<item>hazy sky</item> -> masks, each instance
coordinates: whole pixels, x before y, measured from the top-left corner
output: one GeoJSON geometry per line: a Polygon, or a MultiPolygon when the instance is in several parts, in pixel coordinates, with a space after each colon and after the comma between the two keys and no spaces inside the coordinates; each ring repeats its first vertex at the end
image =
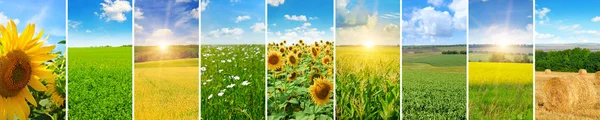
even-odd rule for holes
{"type": "Polygon", "coordinates": [[[199,20],[200,14],[198,9],[199,5],[199,1],[189,0],[136,0],[135,5],[134,16],[135,22],[134,26],[135,32],[135,45],[147,46],[148,45],[178,45],[199,44],[199,20]]]}
{"type": "Polygon", "coordinates": [[[469,0],[469,44],[502,44],[506,45],[511,44],[533,44],[533,0],[469,0]]]}
{"type": "Polygon", "coordinates": [[[336,4],[336,39],[337,45],[360,45],[364,44],[385,45],[396,45],[400,44],[400,0],[395,0],[338,0],[336,4]]]}

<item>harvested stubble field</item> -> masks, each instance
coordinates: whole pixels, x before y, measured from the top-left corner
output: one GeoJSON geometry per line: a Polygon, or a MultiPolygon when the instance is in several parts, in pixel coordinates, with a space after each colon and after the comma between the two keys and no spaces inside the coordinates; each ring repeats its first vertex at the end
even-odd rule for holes
{"type": "MultiPolygon", "coordinates": [[[[549,81],[553,78],[558,77],[566,78],[579,76],[579,73],[571,72],[556,72],[552,71],[550,72],[536,72],[536,76],[535,80],[536,84],[536,90],[535,94],[536,96],[536,107],[535,105],[536,113],[536,119],[542,119],[540,120],[551,119],[600,119],[600,101],[600,92],[596,92],[595,95],[591,95],[592,99],[594,96],[597,102],[585,105],[590,108],[584,108],[578,107],[571,110],[562,110],[555,107],[548,107],[549,105],[548,103],[549,101],[546,95],[546,91],[544,89],[549,81]]],[[[583,79],[577,79],[586,81],[583,83],[592,84],[596,80],[593,73],[588,73],[583,75],[583,79]]],[[[595,91],[600,91],[600,86],[597,82],[596,85],[591,85],[595,91]]],[[[578,85],[573,87],[584,88],[584,85],[578,85]]],[[[582,94],[591,93],[589,91],[578,94],[582,94]]],[[[574,92],[573,90],[568,92],[574,92]]],[[[582,97],[581,95],[576,97],[582,97]]]]}

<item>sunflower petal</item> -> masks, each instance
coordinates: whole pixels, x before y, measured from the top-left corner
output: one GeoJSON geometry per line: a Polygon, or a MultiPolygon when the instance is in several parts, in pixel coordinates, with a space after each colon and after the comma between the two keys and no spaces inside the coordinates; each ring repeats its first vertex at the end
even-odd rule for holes
{"type": "Polygon", "coordinates": [[[22,41],[24,42],[20,44],[16,47],[19,49],[23,49],[24,45],[25,47],[29,42],[33,42],[34,41],[30,41],[30,40],[33,35],[35,27],[33,24],[29,24],[21,34],[22,35],[20,35],[18,40],[22,41]]]}
{"type": "Polygon", "coordinates": [[[2,119],[6,119],[7,116],[6,115],[5,110],[7,107],[8,106],[4,104],[6,104],[4,98],[5,97],[0,97],[0,118],[2,119]]]}
{"type": "Polygon", "coordinates": [[[25,97],[25,98],[28,102],[32,104],[36,107],[37,107],[37,103],[35,99],[33,97],[30,91],[28,90],[30,89],[23,89],[21,93],[22,96],[25,97]]]}
{"type": "Polygon", "coordinates": [[[29,115],[30,113],[30,109],[25,100],[22,100],[23,96],[21,95],[16,95],[20,97],[17,97],[16,100],[17,100],[19,104],[18,104],[21,108],[22,113],[24,116],[20,118],[26,119],[29,115]]]}
{"type": "Polygon", "coordinates": [[[55,76],[52,72],[52,71],[45,68],[46,67],[43,67],[34,69],[33,68],[32,75],[38,76],[36,77],[47,80],[53,81],[53,80],[55,76]]]}
{"type": "Polygon", "coordinates": [[[16,108],[16,104],[12,103],[12,100],[10,98],[6,98],[4,101],[7,103],[6,114],[8,116],[9,120],[14,120],[15,113],[16,109],[15,106],[16,108]]]}
{"type": "Polygon", "coordinates": [[[32,75],[32,76],[28,84],[29,86],[38,91],[45,91],[46,89],[46,87],[39,81],[39,77],[35,76],[32,75]]]}
{"type": "Polygon", "coordinates": [[[39,47],[35,47],[28,49],[26,49],[28,50],[24,52],[31,55],[43,54],[47,54],[51,52],[56,46],[52,45],[52,46],[39,47]]]}
{"type": "Polygon", "coordinates": [[[24,115],[23,109],[20,104],[22,102],[19,102],[24,100],[19,100],[18,98],[20,97],[12,97],[8,99],[10,100],[9,101],[13,104],[13,108],[15,108],[15,110],[13,111],[17,116],[20,119],[24,119],[28,118],[24,115]]]}
{"type": "Polygon", "coordinates": [[[44,55],[39,55],[31,56],[31,61],[45,61],[43,62],[51,60],[57,56],[58,55],[50,54],[42,54],[44,55]]]}

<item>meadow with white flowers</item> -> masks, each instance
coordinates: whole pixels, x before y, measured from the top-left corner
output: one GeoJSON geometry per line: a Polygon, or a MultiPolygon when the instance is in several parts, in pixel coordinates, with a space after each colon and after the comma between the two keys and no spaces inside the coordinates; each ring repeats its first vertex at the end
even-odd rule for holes
{"type": "Polygon", "coordinates": [[[201,119],[256,119],[264,119],[265,107],[264,108],[265,88],[265,80],[264,45],[201,45],[201,65],[200,69],[201,73],[201,119]]]}

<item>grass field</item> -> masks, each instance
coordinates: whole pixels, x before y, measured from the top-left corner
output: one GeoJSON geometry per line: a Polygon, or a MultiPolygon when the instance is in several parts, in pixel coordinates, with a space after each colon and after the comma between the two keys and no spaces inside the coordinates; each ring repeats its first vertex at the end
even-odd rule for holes
{"type": "Polygon", "coordinates": [[[202,53],[201,57],[202,61],[201,70],[201,104],[202,110],[201,114],[202,119],[237,119],[258,120],[265,119],[265,82],[264,45],[203,45],[201,49],[202,53]]]}
{"type": "Polygon", "coordinates": [[[533,119],[533,64],[529,63],[500,63],[478,62],[469,62],[469,119],[533,119]]]}
{"type": "Polygon", "coordinates": [[[400,47],[391,47],[377,46],[372,48],[368,48],[355,46],[356,47],[336,47],[336,87],[337,95],[336,99],[337,109],[336,118],[342,120],[351,119],[400,119],[400,79],[399,75],[400,69],[400,47]]]}
{"type": "Polygon", "coordinates": [[[134,83],[135,101],[135,119],[198,119],[199,108],[198,101],[199,90],[198,81],[198,59],[192,58],[188,59],[171,60],[137,63],[135,65],[134,83]]]}
{"type": "Polygon", "coordinates": [[[69,74],[68,84],[69,90],[68,101],[70,119],[132,119],[132,76],[132,47],[103,47],[101,48],[69,48],[69,66],[68,70],[69,74]]]}
{"type": "MultiPolygon", "coordinates": [[[[418,49],[419,53],[404,54],[403,59],[403,75],[402,73],[403,81],[403,119],[466,119],[466,55],[444,55],[439,52],[428,49],[418,49]]],[[[460,47],[436,47],[439,49],[458,50],[456,51],[465,50],[465,46],[460,47]]]]}

